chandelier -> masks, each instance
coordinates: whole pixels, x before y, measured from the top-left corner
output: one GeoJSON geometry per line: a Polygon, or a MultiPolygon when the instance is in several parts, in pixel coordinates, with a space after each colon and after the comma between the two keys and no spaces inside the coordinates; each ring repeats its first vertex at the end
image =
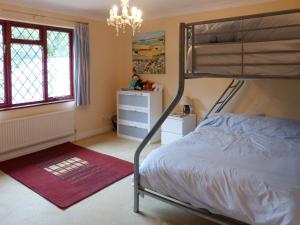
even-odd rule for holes
{"type": "Polygon", "coordinates": [[[118,8],[115,4],[110,10],[110,16],[107,20],[108,25],[111,26],[115,26],[118,37],[120,29],[122,29],[124,34],[125,33],[125,29],[127,25],[132,27],[133,35],[135,34],[136,30],[140,28],[143,21],[142,16],[142,11],[140,10],[136,7],[132,7],[131,10],[131,14],[129,14],[129,0],[121,0],[121,6],[122,8],[121,15],[118,14],[118,8]]]}

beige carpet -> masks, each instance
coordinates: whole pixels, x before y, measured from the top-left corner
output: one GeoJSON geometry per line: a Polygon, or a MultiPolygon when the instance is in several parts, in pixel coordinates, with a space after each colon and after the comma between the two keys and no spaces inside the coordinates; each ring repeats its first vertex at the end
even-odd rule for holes
{"type": "MultiPolygon", "coordinates": [[[[133,195],[131,183],[131,178],[127,177],[64,211],[59,209],[55,206],[32,191],[0,171],[0,225],[154,225],[158,224],[163,225],[214,225],[214,223],[209,222],[182,210],[153,199],[146,197],[141,200],[141,214],[132,213],[133,195]]],[[[137,142],[126,140],[116,137],[113,133],[109,133],[84,140],[76,143],[89,148],[93,150],[117,157],[129,161],[133,161],[134,152],[138,144],[137,142]]],[[[150,151],[160,145],[155,145],[149,145],[143,154],[142,159],[150,151]]]]}

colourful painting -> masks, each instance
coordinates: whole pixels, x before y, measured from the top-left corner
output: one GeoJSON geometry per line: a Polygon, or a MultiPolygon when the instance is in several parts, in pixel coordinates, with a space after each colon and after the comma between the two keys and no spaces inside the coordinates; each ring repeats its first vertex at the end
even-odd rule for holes
{"type": "Polygon", "coordinates": [[[165,74],[165,32],[154,32],[156,33],[136,34],[133,38],[133,50],[132,48],[133,56],[133,73],[140,74],[165,74]]]}

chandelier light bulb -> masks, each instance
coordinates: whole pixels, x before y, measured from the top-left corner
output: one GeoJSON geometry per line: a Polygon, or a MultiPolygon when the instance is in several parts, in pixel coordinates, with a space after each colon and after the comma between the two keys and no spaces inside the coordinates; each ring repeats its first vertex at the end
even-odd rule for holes
{"type": "Polygon", "coordinates": [[[137,10],[137,15],[135,16],[139,19],[143,18],[142,17],[142,11],[141,10],[137,10]]]}
{"type": "Polygon", "coordinates": [[[129,0],[121,0],[121,13],[119,16],[118,11],[118,7],[115,5],[110,9],[109,14],[110,15],[108,19],[107,20],[107,24],[110,26],[114,26],[116,29],[117,35],[118,37],[120,29],[124,32],[126,27],[129,26],[132,28],[133,35],[134,35],[136,31],[140,28],[143,21],[142,16],[142,11],[137,8],[137,7],[133,6],[130,11],[131,12],[129,15],[129,0]]]}
{"type": "Polygon", "coordinates": [[[137,14],[138,9],[136,7],[132,7],[131,12],[132,16],[136,16],[137,14]]]}
{"type": "Polygon", "coordinates": [[[122,15],[128,16],[128,9],[127,8],[123,8],[122,11],[122,15]]]}
{"type": "Polygon", "coordinates": [[[114,15],[116,16],[118,13],[118,8],[115,4],[112,9],[114,15]]]}

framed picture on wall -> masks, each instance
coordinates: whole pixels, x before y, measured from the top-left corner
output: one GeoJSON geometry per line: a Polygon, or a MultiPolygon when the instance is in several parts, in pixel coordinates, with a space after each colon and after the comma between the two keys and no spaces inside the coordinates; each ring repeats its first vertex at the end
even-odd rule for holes
{"type": "Polygon", "coordinates": [[[143,74],[165,74],[166,69],[165,56],[165,32],[151,32],[153,33],[137,34],[133,37],[132,44],[132,48],[133,60],[132,67],[133,73],[142,75],[143,74]]]}

